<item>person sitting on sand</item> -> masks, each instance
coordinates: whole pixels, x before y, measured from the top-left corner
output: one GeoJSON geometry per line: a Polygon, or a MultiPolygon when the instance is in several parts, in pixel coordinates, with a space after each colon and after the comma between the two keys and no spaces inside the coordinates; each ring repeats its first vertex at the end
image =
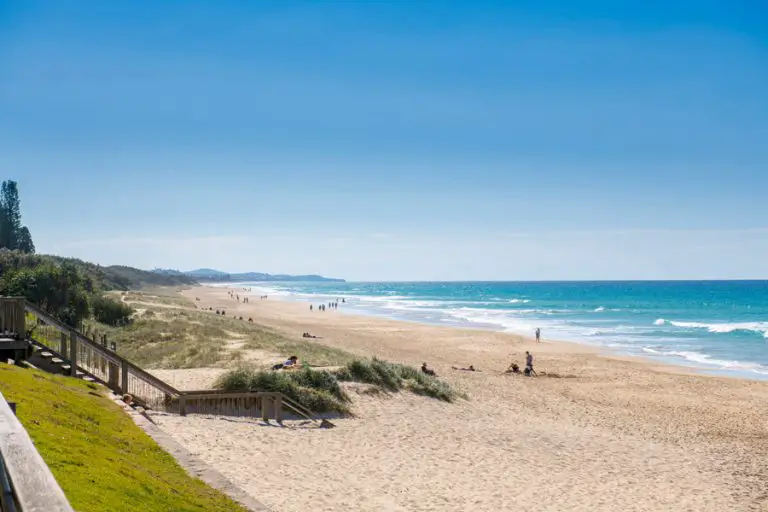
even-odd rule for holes
{"type": "Polygon", "coordinates": [[[436,377],[436,374],[434,370],[428,368],[426,363],[425,361],[421,367],[421,371],[425,374],[436,377]]]}
{"type": "Polygon", "coordinates": [[[505,373],[513,373],[517,374],[520,373],[520,368],[518,364],[514,362],[512,362],[509,367],[506,371],[505,373]]]}
{"type": "Polygon", "coordinates": [[[285,362],[277,364],[272,367],[273,370],[281,370],[279,369],[288,370],[298,368],[298,357],[294,355],[289,357],[285,362]]]}
{"type": "Polygon", "coordinates": [[[460,368],[453,366],[452,365],[452,369],[462,371],[469,371],[473,372],[478,371],[480,370],[476,370],[473,365],[469,365],[469,367],[465,368],[460,368]]]}

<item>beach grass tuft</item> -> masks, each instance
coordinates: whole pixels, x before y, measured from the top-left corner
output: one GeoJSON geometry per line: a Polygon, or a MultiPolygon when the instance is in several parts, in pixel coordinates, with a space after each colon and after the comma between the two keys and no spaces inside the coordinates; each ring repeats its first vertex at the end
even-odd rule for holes
{"type": "Polygon", "coordinates": [[[465,396],[440,379],[426,374],[413,367],[374,359],[356,359],[335,371],[317,370],[307,367],[298,370],[284,371],[268,371],[243,368],[235,369],[220,376],[214,387],[228,391],[270,391],[282,393],[307,408],[317,413],[338,413],[344,415],[350,414],[349,403],[350,399],[339,382],[351,382],[369,384],[375,389],[387,392],[398,392],[402,390],[448,402],[452,402],[465,396]]]}
{"type": "Polygon", "coordinates": [[[259,391],[280,392],[305,407],[317,413],[335,413],[346,415],[350,413],[348,404],[349,398],[340,387],[338,382],[330,372],[313,370],[309,368],[293,371],[264,371],[241,368],[226,373],[219,377],[215,386],[226,391],[259,391]]]}

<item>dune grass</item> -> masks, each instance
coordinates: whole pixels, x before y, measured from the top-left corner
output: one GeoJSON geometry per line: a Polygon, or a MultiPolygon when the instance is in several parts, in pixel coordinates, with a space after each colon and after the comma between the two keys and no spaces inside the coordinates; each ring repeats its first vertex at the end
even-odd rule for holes
{"type": "Polygon", "coordinates": [[[452,402],[459,398],[466,398],[463,394],[458,392],[445,382],[436,377],[428,375],[416,368],[401,364],[387,362],[374,357],[373,359],[357,359],[334,372],[334,376],[341,381],[361,382],[377,386],[387,391],[393,392],[404,390],[448,402],[452,402]]]}
{"type": "Polygon", "coordinates": [[[246,511],[242,507],[200,480],[190,476],[122,411],[102,393],[105,388],[78,380],[15,367],[0,363],[0,388],[7,400],[17,402],[17,416],[24,426],[75,510],[113,512],[140,510],[144,512],[197,511],[201,512],[246,511]]]}
{"type": "Polygon", "coordinates": [[[129,326],[113,327],[90,322],[88,328],[107,335],[109,340],[117,343],[118,353],[140,366],[147,368],[192,368],[218,366],[230,366],[239,360],[243,350],[257,350],[275,355],[278,359],[294,353],[302,354],[302,359],[314,366],[330,366],[343,364],[352,360],[352,356],[346,352],[302,339],[292,339],[271,329],[229,316],[217,315],[213,312],[181,307],[192,303],[188,300],[175,294],[176,290],[168,290],[165,296],[159,289],[150,293],[132,291],[127,293],[133,307],[140,311],[129,326]],[[167,304],[175,307],[164,307],[157,304],[167,304]],[[234,343],[240,348],[232,349],[234,343]]]}
{"type": "Polygon", "coordinates": [[[426,375],[414,367],[373,359],[355,359],[337,370],[332,371],[322,370],[318,371],[308,367],[291,371],[267,371],[242,368],[228,372],[220,376],[214,386],[229,391],[268,391],[281,392],[316,413],[337,413],[343,415],[350,414],[350,399],[343,389],[339,382],[354,382],[368,384],[381,391],[394,392],[404,390],[448,402],[467,397],[436,377],[426,375]]]}

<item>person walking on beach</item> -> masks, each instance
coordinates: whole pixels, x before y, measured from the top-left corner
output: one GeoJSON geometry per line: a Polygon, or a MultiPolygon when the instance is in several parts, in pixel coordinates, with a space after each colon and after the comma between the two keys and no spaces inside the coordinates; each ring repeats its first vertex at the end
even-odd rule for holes
{"type": "Polygon", "coordinates": [[[542,341],[540,339],[541,332],[540,328],[536,328],[535,333],[535,337],[537,342],[538,342],[542,341]]]}

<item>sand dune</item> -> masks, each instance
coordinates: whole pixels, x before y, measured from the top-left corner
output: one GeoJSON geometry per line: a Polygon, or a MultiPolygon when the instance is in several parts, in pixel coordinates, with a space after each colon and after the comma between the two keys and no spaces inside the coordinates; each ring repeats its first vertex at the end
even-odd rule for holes
{"type": "MultiPolygon", "coordinates": [[[[187,293],[200,297],[204,305],[225,306],[296,337],[308,330],[324,337],[320,342],[355,352],[415,364],[428,360],[445,379],[469,392],[470,400],[449,404],[404,393],[382,398],[361,395],[355,398],[356,419],[336,420],[337,429],[321,430],[289,422],[287,428],[267,427],[251,420],[157,415],[156,422],[184,446],[260,501],[277,510],[441,510],[671,510],[768,510],[768,451],[768,383],[695,375],[680,369],[611,357],[574,344],[534,342],[502,333],[433,327],[343,314],[339,312],[309,313],[304,304],[266,300],[236,306],[221,288],[198,288],[187,293]],[[534,351],[537,369],[560,376],[531,379],[499,374],[513,357],[520,362],[526,349],[534,351]],[[470,364],[485,370],[481,373],[456,372],[449,366],[470,364]]],[[[211,381],[209,372],[194,370],[175,376],[194,388],[211,381]]]]}

